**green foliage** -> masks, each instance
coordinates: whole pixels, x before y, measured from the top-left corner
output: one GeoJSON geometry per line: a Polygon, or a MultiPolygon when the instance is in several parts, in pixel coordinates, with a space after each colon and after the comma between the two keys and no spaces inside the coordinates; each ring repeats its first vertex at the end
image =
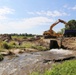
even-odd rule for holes
{"type": "Polygon", "coordinates": [[[33,37],[35,36],[31,34],[27,35],[22,34],[20,35],[15,34],[11,34],[11,38],[13,38],[9,41],[8,39],[8,42],[6,38],[5,40],[0,39],[0,51],[5,50],[7,50],[13,48],[22,48],[20,49],[25,48],[30,48],[40,50],[47,50],[46,46],[47,47],[46,45],[48,44],[44,45],[45,42],[41,40],[36,39],[38,40],[36,41],[37,40],[33,37]]]}
{"type": "Polygon", "coordinates": [[[10,45],[9,46],[7,42],[2,42],[1,47],[2,48],[6,49],[10,49],[11,48],[10,45]]]}
{"type": "Polygon", "coordinates": [[[67,61],[61,64],[55,66],[51,71],[50,75],[75,75],[76,73],[76,60],[71,60],[73,61],[67,61]]]}
{"type": "Polygon", "coordinates": [[[61,30],[56,33],[59,33],[64,34],[65,28],[62,28],[61,30]]]}
{"type": "Polygon", "coordinates": [[[27,35],[21,34],[23,35],[11,35],[12,39],[16,39],[20,40],[30,38],[34,37],[34,35],[30,34],[25,34],[27,35]]]}
{"type": "Polygon", "coordinates": [[[15,41],[11,41],[7,44],[9,44],[10,48],[15,48],[17,45],[15,41]]]}
{"type": "Polygon", "coordinates": [[[1,62],[4,58],[3,55],[0,54],[0,60],[1,62]]]}
{"type": "Polygon", "coordinates": [[[53,66],[52,70],[45,71],[45,73],[41,74],[37,72],[38,73],[35,72],[31,74],[34,75],[76,75],[76,60],[69,60],[71,61],[66,61],[58,65],[54,65],[54,68],[53,66]]]}
{"type": "Polygon", "coordinates": [[[21,46],[21,47],[30,48],[32,47],[33,43],[29,42],[24,43],[26,42],[24,42],[21,46]]]}
{"type": "Polygon", "coordinates": [[[72,20],[68,21],[68,22],[65,26],[66,29],[76,29],[76,20],[72,20]]]}
{"type": "Polygon", "coordinates": [[[65,30],[76,30],[76,20],[72,20],[68,21],[68,22],[65,26],[65,28],[63,28],[57,33],[59,33],[63,34],[65,30]]]}

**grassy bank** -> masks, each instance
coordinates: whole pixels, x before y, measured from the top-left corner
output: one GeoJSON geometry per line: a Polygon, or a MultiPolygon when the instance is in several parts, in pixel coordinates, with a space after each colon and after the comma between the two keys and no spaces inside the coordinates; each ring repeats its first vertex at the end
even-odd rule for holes
{"type": "Polygon", "coordinates": [[[0,52],[6,50],[7,48],[7,50],[15,48],[13,49],[17,48],[16,49],[18,48],[21,49],[24,48],[22,49],[28,48],[35,49],[41,51],[48,50],[49,48],[47,44],[46,45],[46,41],[45,43],[41,38],[34,38],[34,36],[26,36],[16,35],[10,36],[6,35],[8,36],[2,36],[2,38],[0,40],[0,52]]]}
{"type": "Polygon", "coordinates": [[[45,73],[43,74],[41,74],[37,72],[34,72],[30,75],[76,75],[76,60],[69,60],[71,61],[66,61],[58,65],[55,65],[52,69],[52,70],[45,71],[45,73]]]}

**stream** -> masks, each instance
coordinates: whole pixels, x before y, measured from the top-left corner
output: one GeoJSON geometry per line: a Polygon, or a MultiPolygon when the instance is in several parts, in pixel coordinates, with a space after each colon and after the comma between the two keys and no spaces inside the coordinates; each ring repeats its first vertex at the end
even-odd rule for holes
{"type": "Polygon", "coordinates": [[[3,61],[0,62],[0,75],[28,75],[32,72],[35,71],[44,72],[44,70],[48,69],[49,67],[49,70],[54,62],[51,60],[57,59],[61,59],[66,58],[70,56],[74,56],[76,52],[70,50],[56,49],[51,49],[53,50],[45,51],[37,52],[33,52],[27,53],[19,54],[16,56],[6,56],[3,61]]]}

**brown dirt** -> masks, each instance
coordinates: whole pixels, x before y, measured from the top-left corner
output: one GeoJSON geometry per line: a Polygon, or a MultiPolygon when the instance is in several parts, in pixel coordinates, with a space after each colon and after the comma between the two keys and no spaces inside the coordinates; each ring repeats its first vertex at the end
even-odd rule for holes
{"type": "MultiPolygon", "coordinates": [[[[71,50],[76,50],[76,37],[67,37],[69,38],[64,37],[62,41],[62,44],[63,48],[71,50]]],[[[50,40],[57,40],[57,41],[60,47],[61,45],[61,38],[52,39],[54,38],[50,39],[44,39],[44,41],[50,43],[50,40]]]]}
{"type": "Polygon", "coordinates": [[[64,38],[62,44],[65,48],[72,50],[76,50],[76,37],[70,37],[72,38],[68,37],[70,38],[64,38]]]}

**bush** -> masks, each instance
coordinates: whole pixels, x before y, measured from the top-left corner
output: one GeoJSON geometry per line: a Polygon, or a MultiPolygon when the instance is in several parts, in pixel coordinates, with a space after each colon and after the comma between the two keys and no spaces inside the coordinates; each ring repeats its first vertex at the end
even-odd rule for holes
{"type": "Polygon", "coordinates": [[[2,44],[2,48],[7,49],[11,48],[10,47],[7,42],[3,42],[2,44]]]}
{"type": "Polygon", "coordinates": [[[69,30],[70,29],[74,30],[75,29],[76,31],[76,20],[72,20],[68,21],[68,22],[65,26],[65,28],[69,30]]]}
{"type": "Polygon", "coordinates": [[[15,41],[10,41],[8,45],[9,45],[10,48],[15,48],[17,45],[15,41]]]}
{"type": "Polygon", "coordinates": [[[1,62],[4,58],[3,55],[0,54],[0,60],[1,62]]]}

